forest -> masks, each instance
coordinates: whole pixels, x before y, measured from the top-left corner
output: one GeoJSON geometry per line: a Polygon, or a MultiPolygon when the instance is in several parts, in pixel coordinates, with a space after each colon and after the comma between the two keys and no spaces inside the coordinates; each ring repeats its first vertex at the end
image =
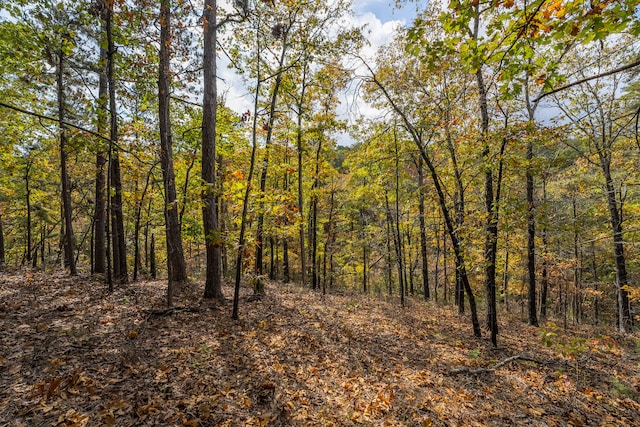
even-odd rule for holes
{"type": "Polygon", "coordinates": [[[636,325],[640,318],[640,191],[636,168],[640,166],[640,12],[638,0],[396,0],[387,8],[415,8],[415,20],[397,26],[387,44],[372,44],[378,35],[354,17],[352,1],[274,0],[0,0],[0,321],[3,345],[0,354],[0,425],[541,425],[640,425],[640,339],[636,325]],[[229,81],[241,81],[247,94],[242,104],[229,81]]]}

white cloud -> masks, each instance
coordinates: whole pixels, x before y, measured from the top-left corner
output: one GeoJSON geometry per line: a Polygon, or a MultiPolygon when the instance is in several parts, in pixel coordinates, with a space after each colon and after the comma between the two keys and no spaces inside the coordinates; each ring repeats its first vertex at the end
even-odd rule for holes
{"type": "MultiPolygon", "coordinates": [[[[364,36],[369,42],[359,53],[361,58],[373,67],[378,49],[392,41],[397,29],[401,26],[406,25],[406,19],[389,19],[383,22],[379,16],[392,17],[391,9],[386,0],[372,0],[358,3],[354,8],[354,14],[345,18],[342,24],[346,27],[364,27],[364,36]],[[386,10],[381,8],[386,5],[386,10]]],[[[233,70],[228,69],[229,59],[223,54],[219,55],[218,66],[218,72],[220,80],[218,81],[219,93],[225,95],[226,106],[240,114],[248,109],[253,110],[253,95],[247,91],[246,81],[233,70]]],[[[352,124],[360,117],[379,117],[381,112],[362,100],[358,90],[360,82],[354,81],[342,96],[342,102],[338,110],[340,117],[352,124]]],[[[351,65],[356,67],[356,74],[362,77],[368,75],[367,68],[354,59],[351,65]]],[[[341,145],[353,143],[348,136],[339,137],[341,145]]]]}

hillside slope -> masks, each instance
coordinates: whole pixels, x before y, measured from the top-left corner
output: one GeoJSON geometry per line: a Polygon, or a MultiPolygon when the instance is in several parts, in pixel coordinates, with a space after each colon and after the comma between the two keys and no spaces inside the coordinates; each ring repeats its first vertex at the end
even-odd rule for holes
{"type": "Polygon", "coordinates": [[[88,278],[35,273],[0,275],[0,426],[92,426],[107,425],[128,426],[345,425],[474,426],[497,425],[559,426],[572,425],[640,425],[640,361],[637,337],[603,337],[587,330],[564,333],[549,326],[538,330],[513,321],[501,324],[500,349],[492,350],[488,341],[473,338],[468,321],[455,315],[452,309],[414,299],[404,309],[394,300],[354,295],[322,295],[290,285],[270,284],[262,301],[241,300],[241,321],[230,320],[230,304],[221,307],[198,300],[199,288],[186,289],[177,299],[178,310],[163,312],[164,282],[139,282],[106,294],[105,286],[88,278]]]}

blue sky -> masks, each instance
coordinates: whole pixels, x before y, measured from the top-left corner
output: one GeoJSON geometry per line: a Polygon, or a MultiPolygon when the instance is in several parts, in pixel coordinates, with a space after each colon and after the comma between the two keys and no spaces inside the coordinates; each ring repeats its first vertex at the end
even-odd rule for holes
{"type": "Polygon", "coordinates": [[[395,0],[353,0],[353,10],[356,15],[361,15],[368,12],[372,13],[383,23],[390,21],[403,21],[408,24],[412,21],[416,14],[416,4],[412,2],[409,2],[401,8],[396,8],[395,4],[395,0]]]}

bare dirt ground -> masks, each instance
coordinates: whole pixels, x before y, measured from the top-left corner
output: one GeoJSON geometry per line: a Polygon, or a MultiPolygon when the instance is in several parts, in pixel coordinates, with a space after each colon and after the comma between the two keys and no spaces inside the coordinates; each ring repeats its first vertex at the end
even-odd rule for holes
{"type": "Polygon", "coordinates": [[[11,273],[0,274],[0,426],[338,426],[363,425],[416,426],[543,426],[640,425],[640,341],[637,335],[624,337],[584,329],[565,332],[554,327],[532,328],[502,316],[500,347],[492,350],[487,340],[473,338],[468,320],[457,316],[452,308],[410,299],[408,307],[401,308],[395,299],[342,295],[323,295],[291,285],[269,284],[263,300],[248,302],[246,293],[241,301],[239,322],[230,318],[231,304],[215,305],[199,299],[200,288],[195,284],[178,295],[173,313],[151,311],[164,308],[164,282],[141,282],[122,287],[109,294],[104,285],[86,277],[71,278],[59,273],[11,273]]]}

